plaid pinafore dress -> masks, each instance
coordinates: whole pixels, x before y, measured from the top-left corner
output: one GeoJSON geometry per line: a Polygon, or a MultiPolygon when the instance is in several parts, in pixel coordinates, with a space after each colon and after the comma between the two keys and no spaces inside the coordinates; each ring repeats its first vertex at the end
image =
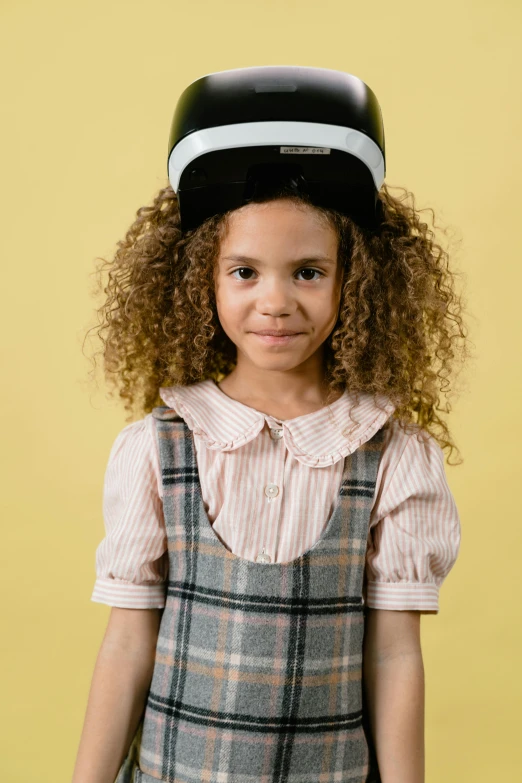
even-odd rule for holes
{"type": "Polygon", "coordinates": [[[165,405],[154,409],[163,486],[164,516],[168,540],[169,573],[165,605],[159,629],[153,674],[143,716],[115,783],[381,783],[366,711],[362,681],[362,657],[365,613],[363,584],[370,515],[384,435],[383,428],[346,458],[335,508],[319,540],[299,558],[286,563],[253,562],[236,556],[227,549],[213,529],[204,508],[192,435],[185,421],[165,405]]]}

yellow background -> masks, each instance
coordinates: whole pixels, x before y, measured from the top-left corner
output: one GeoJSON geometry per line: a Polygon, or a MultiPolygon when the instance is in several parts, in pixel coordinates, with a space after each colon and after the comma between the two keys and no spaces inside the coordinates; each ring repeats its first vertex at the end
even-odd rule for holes
{"type": "Polygon", "coordinates": [[[521,255],[519,189],[522,135],[520,38],[522,7],[518,1],[355,2],[351,0],[204,2],[3,0],[0,6],[1,126],[1,197],[2,485],[2,692],[0,773],[9,783],[54,783],[71,779],[95,659],[111,609],[89,601],[95,578],[94,553],[103,536],[102,483],[110,446],[126,422],[124,410],[88,381],[90,363],[82,353],[83,334],[94,323],[93,272],[96,256],[110,257],[139,209],[165,184],[168,134],[176,100],[189,82],[209,72],[253,65],[308,65],[349,71],[363,79],[377,95],[385,119],[388,184],[413,190],[417,208],[434,207],[436,220],[457,238],[453,266],[462,273],[469,314],[467,320],[477,357],[465,372],[448,421],[465,463],[445,469],[461,515],[462,541],[459,559],[440,591],[440,614],[421,619],[426,679],[426,783],[477,783],[518,779],[522,765],[520,734],[521,681],[520,534],[521,255]]]}

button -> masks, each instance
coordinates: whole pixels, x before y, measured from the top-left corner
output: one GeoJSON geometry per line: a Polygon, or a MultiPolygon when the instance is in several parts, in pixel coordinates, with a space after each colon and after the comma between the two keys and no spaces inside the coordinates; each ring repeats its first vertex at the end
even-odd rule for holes
{"type": "Polygon", "coordinates": [[[279,489],[277,485],[273,484],[267,484],[264,489],[264,493],[268,498],[272,498],[276,497],[279,493],[279,489]]]}
{"type": "Polygon", "coordinates": [[[270,437],[274,440],[278,440],[282,438],[283,436],[283,432],[282,428],[276,428],[278,429],[273,428],[275,429],[270,429],[270,437]]]}
{"type": "Polygon", "coordinates": [[[256,558],[256,562],[267,563],[271,562],[271,557],[265,552],[265,548],[263,548],[263,551],[258,554],[256,558]]]}

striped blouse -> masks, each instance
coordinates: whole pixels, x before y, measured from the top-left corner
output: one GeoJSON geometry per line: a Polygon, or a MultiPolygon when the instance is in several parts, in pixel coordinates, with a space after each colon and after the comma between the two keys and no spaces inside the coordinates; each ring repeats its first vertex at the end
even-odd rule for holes
{"type": "MultiPolygon", "coordinates": [[[[193,435],[203,500],[210,524],[227,549],[242,558],[254,561],[261,555],[273,562],[289,562],[308,550],[320,537],[333,510],[341,480],[345,457],[373,436],[388,420],[371,513],[365,569],[364,601],[369,608],[439,612],[439,588],[456,560],[460,544],[460,519],[445,476],[443,451],[433,437],[424,432],[405,433],[391,416],[395,407],[387,397],[360,394],[360,404],[351,411],[355,399],[348,391],[324,409],[283,421],[229,398],[212,379],[197,384],[159,389],[162,401],[184,418],[193,435]]],[[[96,578],[91,600],[111,606],[133,608],[164,608],[168,566],[167,539],[163,515],[161,478],[154,419],[151,414],[127,426],[115,437],[105,473],[103,507],[106,534],[96,549],[96,578]]]]}

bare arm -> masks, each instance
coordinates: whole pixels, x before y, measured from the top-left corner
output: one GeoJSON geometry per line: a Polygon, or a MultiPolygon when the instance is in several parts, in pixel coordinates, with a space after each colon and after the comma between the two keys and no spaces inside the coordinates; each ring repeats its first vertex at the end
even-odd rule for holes
{"type": "Polygon", "coordinates": [[[363,658],[363,677],[372,731],[382,783],[425,783],[424,719],[424,672],[420,641],[420,613],[416,611],[399,611],[368,609],[363,658]]]}
{"type": "Polygon", "coordinates": [[[159,626],[163,609],[126,609],[113,607],[106,631],[99,651],[93,674],[84,724],[71,783],[113,783],[130,746],[143,712],[152,677],[159,626]]]}

